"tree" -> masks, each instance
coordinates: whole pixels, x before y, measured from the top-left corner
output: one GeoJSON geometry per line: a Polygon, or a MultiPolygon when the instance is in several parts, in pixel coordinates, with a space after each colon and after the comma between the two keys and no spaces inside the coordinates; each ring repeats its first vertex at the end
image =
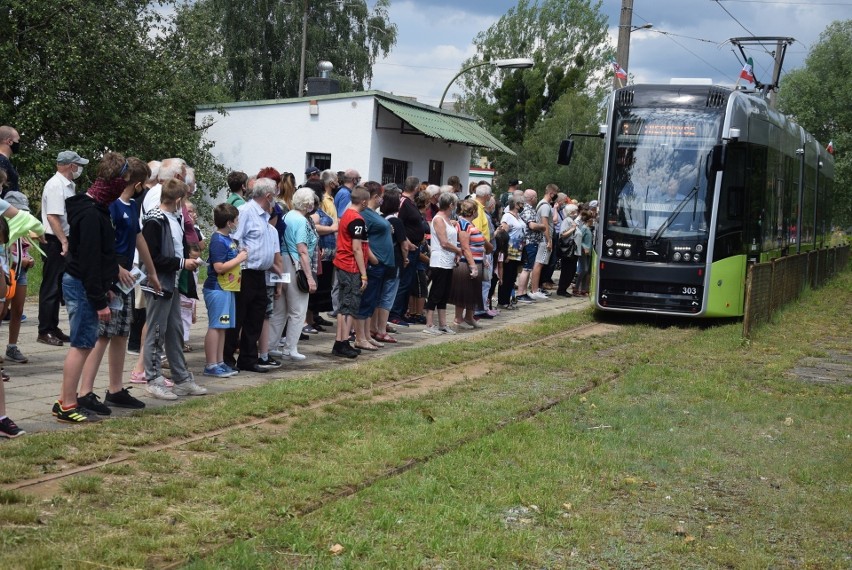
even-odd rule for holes
{"type": "MultiPolygon", "coordinates": [[[[109,149],[148,160],[180,155],[196,166],[202,179],[220,173],[202,141],[202,133],[194,128],[194,107],[198,100],[217,100],[217,96],[200,82],[198,71],[203,65],[205,53],[192,50],[169,35],[169,23],[150,8],[148,0],[118,0],[99,4],[88,0],[4,0],[0,13],[0,58],[5,63],[0,89],[0,115],[3,123],[13,125],[21,134],[24,150],[14,158],[33,205],[38,205],[42,183],[53,174],[57,151],[70,148],[93,160],[109,149]]],[[[94,165],[87,168],[87,175],[94,174],[94,165]]],[[[85,188],[86,179],[77,182],[85,188]]]]}
{"type": "Polygon", "coordinates": [[[791,116],[802,126],[810,132],[824,145],[833,140],[836,151],[835,157],[834,206],[832,214],[834,223],[847,228],[852,222],[852,139],[852,107],[849,103],[847,80],[852,74],[852,20],[832,22],[822,33],[819,40],[811,49],[803,67],[789,72],[781,85],[779,93],[779,108],[791,116]]]}
{"type": "Polygon", "coordinates": [[[210,10],[214,15],[215,26],[210,29],[210,38],[218,38],[225,64],[225,76],[210,78],[225,88],[233,100],[250,100],[300,96],[299,76],[301,56],[303,16],[307,16],[306,74],[310,74],[321,60],[329,60],[335,65],[334,76],[341,81],[342,90],[363,90],[372,80],[372,67],[378,57],[386,55],[396,42],[396,27],[388,19],[389,0],[377,0],[371,11],[364,0],[348,0],[344,2],[328,0],[199,0],[194,4],[187,4],[186,10],[210,10]]]}
{"type": "Polygon", "coordinates": [[[464,93],[460,103],[460,109],[482,119],[486,128],[518,153],[517,157],[499,154],[492,161],[497,170],[515,173],[525,180],[547,173],[558,178],[542,179],[539,188],[558,179],[566,182],[575,175],[558,169],[554,162],[560,140],[552,133],[564,133],[568,125],[586,125],[588,117],[597,115],[601,93],[599,89],[605,76],[606,60],[611,51],[607,43],[607,19],[600,11],[601,0],[521,0],[487,30],[478,34],[474,40],[478,53],[464,63],[464,67],[485,61],[527,56],[535,61],[533,68],[506,73],[492,66],[477,67],[463,76],[464,93]],[[554,111],[562,100],[558,117],[554,111]],[[573,116],[565,113],[572,110],[580,114],[573,116]]]}

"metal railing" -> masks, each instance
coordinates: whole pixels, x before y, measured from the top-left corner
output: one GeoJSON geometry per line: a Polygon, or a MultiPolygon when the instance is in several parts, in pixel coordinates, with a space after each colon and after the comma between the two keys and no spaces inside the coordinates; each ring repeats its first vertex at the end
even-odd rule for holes
{"type": "Polygon", "coordinates": [[[743,336],[748,339],[752,331],[761,324],[769,322],[772,316],[780,307],[798,298],[807,286],[813,289],[820,287],[828,280],[839,272],[846,270],[849,264],[850,246],[823,249],[776,259],[769,262],[754,264],[748,267],[745,294],[745,305],[743,323],[743,336]]]}

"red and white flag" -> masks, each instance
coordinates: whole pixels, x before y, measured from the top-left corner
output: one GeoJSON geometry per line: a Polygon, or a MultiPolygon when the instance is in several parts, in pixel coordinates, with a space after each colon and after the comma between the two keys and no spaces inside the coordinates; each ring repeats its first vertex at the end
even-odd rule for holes
{"type": "Polygon", "coordinates": [[[834,154],[835,150],[833,144],[833,140],[830,140],[826,148],[827,152],[832,155],[834,154]]]}
{"type": "Polygon", "coordinates": [[[613,67],[615,75],[618,79],[623,81],[627,80],[628,76],[626,71],[618,64],[614,58],[610,60],[613,67]]]}
{"type": "Polygon", "coordinates": [[[747,81],[753,84],[755,83],[755,78],[753,72],[753,62],[752,58],[748,58],[747,62],[744,64],[743,68],[740,73],[739,78],[747,81]]]}

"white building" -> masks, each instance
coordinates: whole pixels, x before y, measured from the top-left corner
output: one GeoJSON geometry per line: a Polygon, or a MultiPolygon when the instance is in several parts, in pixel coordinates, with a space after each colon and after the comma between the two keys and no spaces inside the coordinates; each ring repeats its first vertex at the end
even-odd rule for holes
{"type": "Polygon", "coordinates": [[[412,175],[431,183],[444,184],[449,176],[458,175],[466,189],[471,163],[471,146],[513,152],[469,117],[422,104],[379,91],[368,91],[286,99],[197,106],[195,120],[197,127],[210,123],[205,136],[214,145],[210,152],[230,170],[241,170],[250,175],[267,166],[294,173],[298,183],[304,180],[304,171],[311,166],[338,171],[354,167],[364,180],[402,183],[406,177],[412,175]]]}

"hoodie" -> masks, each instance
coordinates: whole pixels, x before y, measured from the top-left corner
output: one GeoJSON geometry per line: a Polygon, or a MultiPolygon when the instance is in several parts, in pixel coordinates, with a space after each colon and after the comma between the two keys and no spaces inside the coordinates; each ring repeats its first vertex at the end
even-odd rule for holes
{"type": "Polygon", "coordinates": [[[99,204],[87,194],[79,194],[66,199],[67,218],[70,227],[66,271],[70,276],[82,281],[89,302],[96,311],[108,307],[108,293],[118,279],[119,267],[115,252],[115,236],[109,212],[105,206],[99,204]]]}

